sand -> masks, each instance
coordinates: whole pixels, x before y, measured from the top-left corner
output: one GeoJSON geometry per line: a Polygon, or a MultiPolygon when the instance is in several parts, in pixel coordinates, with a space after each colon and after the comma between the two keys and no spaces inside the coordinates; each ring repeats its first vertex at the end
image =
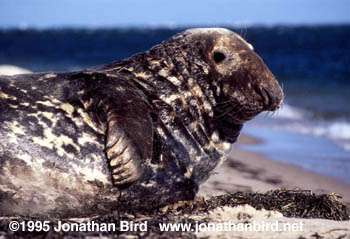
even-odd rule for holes
{"type": "Polygon", "coordinates": [[[258,153],[240,149],[240,145],[244,144],[263,143],[258,139],[246,135],[242,135],[228,156],[228,159],[216,170],[216,174],[211,177],[206,183],[201,186],[200,193],[205,196],[212,196],[227,193],[233,193],[239,191],[264,192],[269,190],[285,188],[290,189],[302,189],[311,190],[317,194],[328,193],[335,193],[343,197],[342,201],[350,204],[350,185],[329,177],[305,170],[300,167],[281,162],[270,160],[258,153]]]}
{"type": "Polygon", "coordinates": [[[248,205],[242,205],[244,206],[218,208],[213,211],[211,211],[206,215],[198,215],[194,217],[190,217],[191,219],[198,220],[205,218],[208,222],[203,225],[197,234],[197,238],[231,238],[240,239],[244,238],[279,239],[283,238],[284,239],[331,239],[335,238],[350,239],[350,221],[336,221],[320,219],[308,219],[286,218],[280,213],[275,211],[257,210],[248,205]]]}
{"type": "MultiPolygon", "coordinates": [[[[241,144],[263,143],[258,139],[242,135],[237,143],[229,154],[228,158],[210,179],[200,187],[200,194],[206,198],[210,196],[218,195],[240,191],[247,191],[264,193],[269,190],[278,189],[300,189],[311,190],[317,194],[328,193],[334,193],[342,196],[341,201],[350,204],[350,185],[340,182],[335,179],[308,171],[296,166],[280,162],[270,160],[260,154],[240,149],[241,144]]],[[[350,220],[341,222],[321,219],[307,219],[287,218],[275,211],[257,210],[247,205],[232,208],[226,207],[218,209],[201,217],[209,217],[208,221],[215,223],[220,223],[232,221],[236,223],[254,223],[262,225],[267,224],[280,223],[278,224],[302,225],[302,230],[283,230],[279,227],[279,231],[227,231],[221,230],[200,232],[197,237],[202,238],[281,238],[350,238],[350,220]]]]}

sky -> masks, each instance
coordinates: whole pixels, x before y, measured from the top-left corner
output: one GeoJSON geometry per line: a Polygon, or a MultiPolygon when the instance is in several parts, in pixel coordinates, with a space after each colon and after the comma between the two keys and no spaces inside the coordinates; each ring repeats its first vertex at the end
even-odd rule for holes
{"type": "Polygon", "coordinates": [[[0,28],[25,27],[45,28],[56,27],[91,27],[146,26],[178,26],[201,25],[248,25],[257,24],[268,25],[291,24],[297,25],[324,24],[350,24],[350,0],[199,0],[178,0],[174,1],[156,0],[52,0],[0,0],[0,28]]]}

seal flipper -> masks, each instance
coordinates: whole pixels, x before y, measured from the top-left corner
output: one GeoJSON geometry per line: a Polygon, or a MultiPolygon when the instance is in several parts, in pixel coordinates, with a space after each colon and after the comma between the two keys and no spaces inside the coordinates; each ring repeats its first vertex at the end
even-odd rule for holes
{"type": "Polygon", "coordinates": [[[152,120],[145,105],[141,103],[142,107],[140,104],[130,104],[126,107],[121,108],[119,107],[108,110],[107,115],[106,148],[106,154],[112,174],[112,180],[114,185],[120,188],[126,188],[143,176],[144,170],[144,164],[147,159],[151,159],[152,155],[153,133],[152,124],[152,120]]]}

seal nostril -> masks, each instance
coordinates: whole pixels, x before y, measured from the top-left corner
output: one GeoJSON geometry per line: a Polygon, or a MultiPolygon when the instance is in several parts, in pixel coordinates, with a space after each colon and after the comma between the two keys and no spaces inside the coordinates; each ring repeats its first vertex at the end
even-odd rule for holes
{"type": "Polygon", "coordinates": [[[226,58],[225,54],[221,52],[214,52],[213,58],[215,62],[216,63],[218,64],[225,60],[226,58]]]}
{"type": "Polygon", "coordinates": [[[273,97],[272,99],[270,92],[265,89],[263,89],[263,90],[265,97],[265,102],[264,102],[266,109],[270,110],[272,109],[274,104],[273,101],[273,97]]]}
{"type": "Polygon", "coordinates": [[[268,110],[272,107],[270,107],[272,104],[272,99],[270,94],[266,89],[258,87],[259,86],[255,86],[255,90],[257,94],[261,97],[263,105],[263,109],[266,110],[268,110]]]}

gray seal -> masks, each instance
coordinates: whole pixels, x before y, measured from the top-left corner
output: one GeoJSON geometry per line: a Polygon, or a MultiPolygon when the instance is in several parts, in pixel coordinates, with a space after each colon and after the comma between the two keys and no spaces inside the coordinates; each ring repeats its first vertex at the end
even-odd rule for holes
{"type": "Polygon", "coordinates": [[[181,200],[194,199],[199,187],[225,159],[225,154],[236,140],[244,123],[263,111],[274,111],[282,105],[283,93],[276,79],[250,45],[238,35],[228,30],[219,28],[191,29],[176,35],[145,52],[114,63],[77,72],[26,74],[0,78],[0,215],[54,216],[59,217],[81,216],[100,213],[119,208],[153,209],[181,200]]]}

